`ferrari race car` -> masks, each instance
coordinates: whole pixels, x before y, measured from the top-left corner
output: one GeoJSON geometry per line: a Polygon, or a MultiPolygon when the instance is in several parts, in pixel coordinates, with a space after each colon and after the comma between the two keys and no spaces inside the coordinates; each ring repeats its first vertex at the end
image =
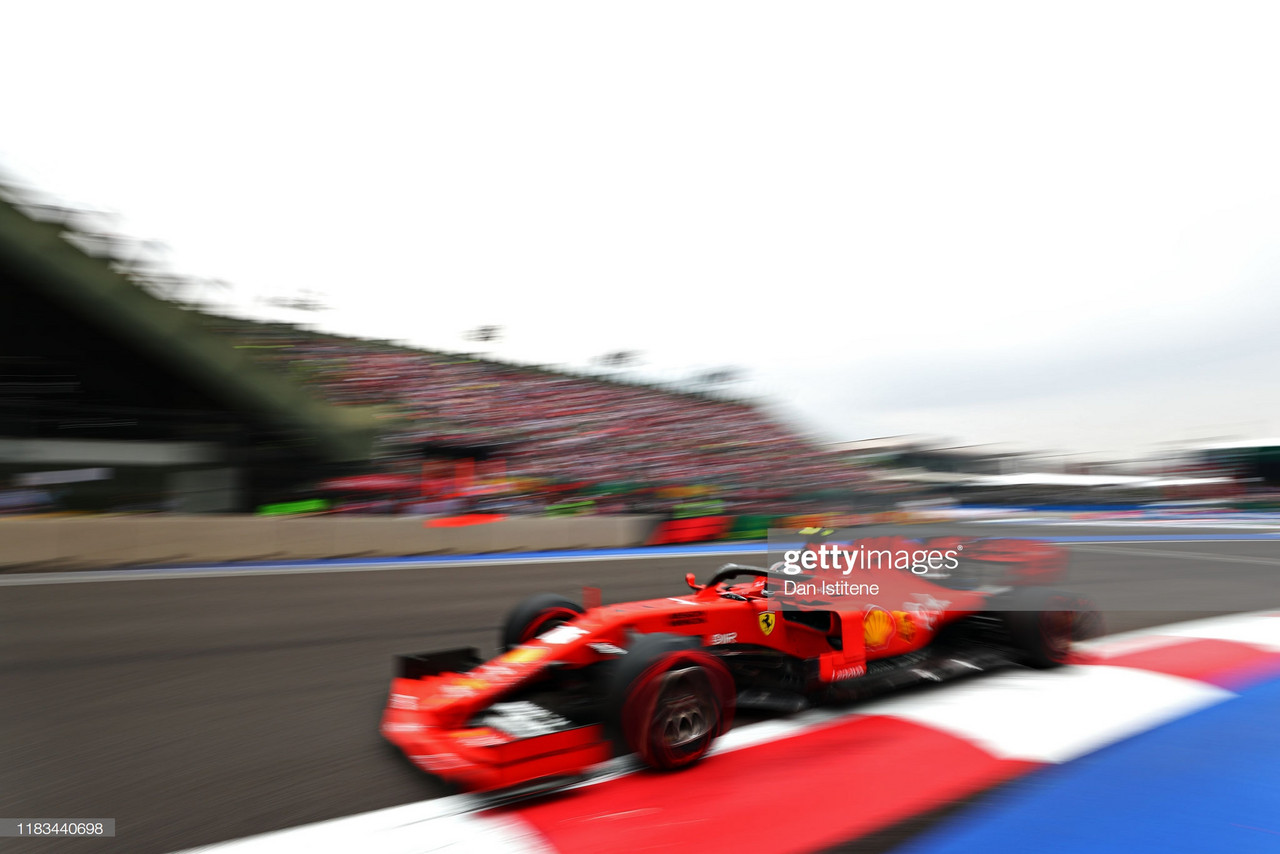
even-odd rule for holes
{"type": "MultiPolygon", "coordinates": [[[[792,573],[813,560],[762,568],[728,563],[703,584],[687,574],[688,593],[652,600],[585,607],[555,594],[537,595],[511,610],[501,631],[501,653],[486,662],[471,648],[399,656],[381,733],[421,769],[474,791],[553,786],[579,778],[591,765],[628,753],[654,769],[677,770],[701,760],[742,707],[789,714],[814,704],[856,701],[914,684],[942,681],[1015,664],[1047,669],[1067,661],[1073,639],[1094,634],[1088,602],[1077,596],[1027,582],[1056,576],[1066,560],[1055,547],[1023,541],[1009,548],[987,540],[983,573],[878,566],[853,572],[854,548],[865,555],[867,543],[832,548],[829,572],[792,573]],[[991,567],[1000,569],[999,585],[991,583],[991,567]]],[[[970,555],[983,552],[982,541],[968,542],[970,555]]]]}

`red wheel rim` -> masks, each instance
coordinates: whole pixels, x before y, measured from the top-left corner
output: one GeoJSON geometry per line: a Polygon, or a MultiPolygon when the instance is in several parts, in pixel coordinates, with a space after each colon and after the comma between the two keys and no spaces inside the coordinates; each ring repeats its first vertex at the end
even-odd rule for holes
{"type": "Polygon", "coordinates": [[[568,621],[580,616],[578,612],[568,608],[554,608],[543,612],[528,624],[520,636],[519,643],[525,643],[568,621]]]}
{"type": "Polygon", "coordinates": [[[733,681],[728,672],[720,662],[705,654],[687,653],[666,657],[645,672],[637,681],[624,713],[624,728],[629,744],[645,763],[657,768],[678,769],[695,763],[708,751],[715,738],[727,729],[732,719],[733,681]]]}

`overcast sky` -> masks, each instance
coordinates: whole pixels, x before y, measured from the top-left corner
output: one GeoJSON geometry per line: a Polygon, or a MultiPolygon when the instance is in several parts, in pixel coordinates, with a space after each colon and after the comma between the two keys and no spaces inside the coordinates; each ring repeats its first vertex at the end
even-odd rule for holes
{"type": "Polygon", "coordinates": [[[234,310],[443,349],[464,349],[463,332],[485,323],[506,329],[494,353],[509,360],[582,366],[606,350],[641,350],[648,375],[672,378],[731,364],[748,372],[740,390],[769,396],[805,427],[832,441],[911,433],[1066,450],[1135,452],[1160,441],[1280,433],[1280,113],[1280,7],[1265,3],[606,3],[27,3],[7,9],[0,75],[0,164],[71,200],[120,212],[125,231],[165,241],[176,269],[233,283],[209,298],[234,310]],[[308,315],[263,303],[308,289],[331,309],[308,315]]]}

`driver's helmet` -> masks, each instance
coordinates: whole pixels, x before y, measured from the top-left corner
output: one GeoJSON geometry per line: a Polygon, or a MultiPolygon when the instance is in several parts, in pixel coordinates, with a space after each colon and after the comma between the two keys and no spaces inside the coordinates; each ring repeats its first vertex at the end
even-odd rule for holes
{"type": "Polygon", "coordinates": [[[805,544],[804,548],[807,550],[816,550],[820,546],[826,544],[829,538],[834,532],[832,528],[809,527],[801,528],[798,533],[805,537],[805,544]]]}

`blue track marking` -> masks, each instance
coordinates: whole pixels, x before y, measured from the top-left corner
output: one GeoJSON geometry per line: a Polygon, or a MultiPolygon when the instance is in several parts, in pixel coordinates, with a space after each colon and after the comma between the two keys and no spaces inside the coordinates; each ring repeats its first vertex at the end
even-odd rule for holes
{"type": "Polygon", "coordinates": [[[1272,680],[1246,690],[1241,696],[1153,730],[1070,763],[1036,772],[991,795],[986,801],[897,850],[897,854],[958,854],[975,851],[1098,852],[1182,852],[1186,854],[1280,852],[1280,680],[1272,680]]]}

